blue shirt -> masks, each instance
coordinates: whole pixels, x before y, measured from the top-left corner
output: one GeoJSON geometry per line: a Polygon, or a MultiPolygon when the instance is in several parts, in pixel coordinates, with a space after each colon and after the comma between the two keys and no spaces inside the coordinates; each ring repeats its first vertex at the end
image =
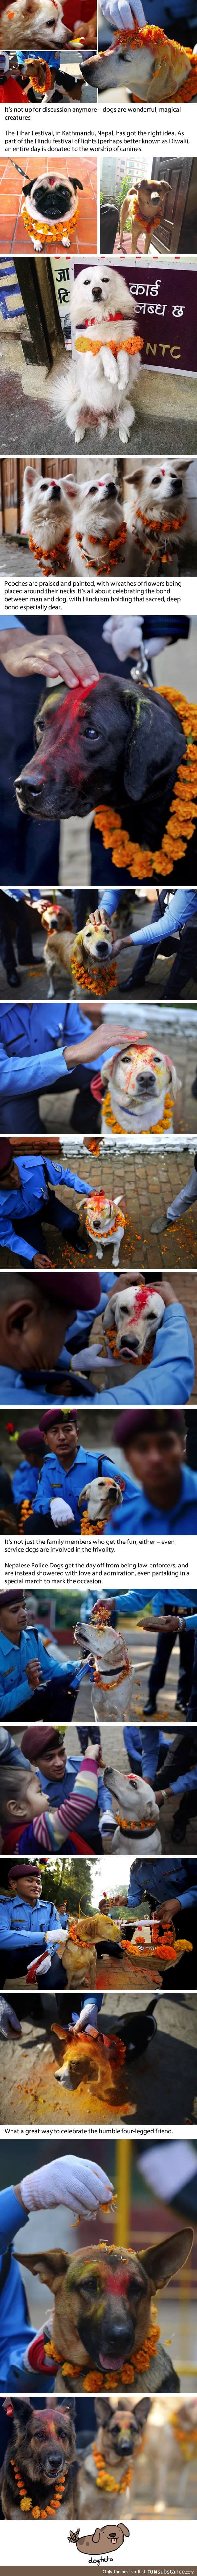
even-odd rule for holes
{"type": "Polygon", "coordinates": [[[159,1748],[163,1744],[167,1745],[171,1740],[158,1725],[153,1724],[149,1728],[147,1724],[143,1731],[143,1738],[139,1736],[139,1742],[141,1749],[141,1758],[139,1762],[138,1755],[137,1731],[128,1725],[124,1726],[124,1740],[131,1768],[135,1768],[138,1774],[154,1784],[157,1768],[159,1748]],[[136,1749],[134,1742],[136,1733],[136,1749]],[[137,1760],[134,1758],[137,1750],[137,1760]]]}
{"type": "MultiPolygon", "coordinates": [[[[184,1465],[181,1472],[179,1496],[171,1511],[166,1509],[160,1510],[149,1501],[142,1488],[132,1481],[127,1486],[124,1502],[124,1518],[121,1514],[119,1523],[120,1529],[130,1536],[134,1533],[155,1535],[160,1533],[166,1535],[182,1531],[184,1536],[189,1533],[197,1535],[197,1473],[184,1465]]],[[[114,1530],[118,1529],[118,1514],[114,1512],[112,1526],[114,1530]]]]}
{"type": "MultiPolygon", "coordinates": [[[[124,1405],[136,1402],[136,1406],[146,1407],[163,1403],[183,1405],[193,1390],[195,1365],[193,1337],[182,1304],[177,1300],[176,1304],[168,1307],[164,1311],[162,1326],[158,1328],[155,1339],[153,1358],[143,1370],[127,1379],[124,1388],[124,1405]]],[[[107,1380],[107,1390],[111,1405],[122,1407],[123,1391],[122,1384],[116,1384],[111,1388],[107,1380]]],[[[101,1390],[91,1398],[95,1405],[103,1405],[103,1394],[101,1390]]]]}
{"type": "MultiPolygon", "coordinates": [[[[4,1633],[0,1631],[0,1720],[6,1716],[6,1711],[14,1714],[24,1703],[28,1704],[31,1717],[32,1691],[28,1684],[27,1667],[30,1661],[39,1659],[41,1667],[42,1685],[48,1681],[63,1673],[63,1661],[57,1654],[51,1655],[51,1643],[49,1634],[38,1629],[36,1634],[30,1626],[25,1630],[21,1629],[20,1645],[14,1645],[4,1633]]],[[[39,1709],[39,1687],[38,1685],[37,1698],[39,1709]]]]}
{"type": "MultiPolygon", "coordinates": [[[[50,1215],[50,1202],[45,1175],[43,1159],[39,1154],[32,1158],[28,1153],[21,1156],[16,1153],[15,1157],[20,1178],[20,1191],[15,1190],[10,1179],[10,1187],[0,1188],[0,1244],[18,1253],[25,1263],[33,1263],[35,1250],[34,1242],[30,1242],[20,1235],[20,1219],[30,1213],[32,1220],[42,1206],[46,1206],[50,1215]]],[[[55,1192],[56,1184],[65,1185],[82,1196],[82,1184],[77,1175],[59,1163],[55,1165],[46,1154],[45,1163],[50,1185],[55,1192]]],[[[57,1225],[62,1217],[66,1232],[66,1207],[57,1200],[57,1225]]],[[[85,1195],[90,1196],[90,1183],[85,1185],[85,1195]]],[[[31,1231],[34,1235],[33,1221],[31,1231]]]]}
{"type": "Polygon", "coordinates": [[[1,1893],[0,1900],[0,1940],[4,1947],[9,1950],[14,1947],[23,1949],[29,1947],[30,1957],[32,1944],[35,1952],[35,1944],[39,1954],[47,1940],[50,1949],[50,1935],[55,1932],[57,1939],[62,1933],[62,1929],[67,1930],[67,1916],[60,1913],[54,1904],[44,1898],[37,1899],[35,1907],[32,1908],[30,1904],[20,1897],[18,1888],[13,1896],[8,1891],[5,1897],[1,1893]]]}
{"type": "MultiPolygon", "coordinates": [[[[98,1475],[99,1453],[89,1453],[80,1445],[75,1461],[67,1473],[53,1452],[46,1453],[39,1479],[33,1518],[34,1530],[50,1512],[50,1506],[56,1496],[62,1496],[74,1513],[74,1528],[81,1531],[81,1514],[79,1510],[79,1497],[85,1486],[98,1475]]],[[[102,1456],[102,1473],[112,1478],[116,1473],[111,1460],[102,1456]]],[[[116,1515],[116,1525],[122,1529],[122,1511],[116,1515]]],[[[114,1515],[107,1524],[108,1530],[114,1527],[114,1515]]],[[[125,1492],[130,1490],[125,1479],[125,1492]]]]}
{"type": "Polygon", "coordinates": [[[35,1497],[37,1489],[38,1477],[38,1468],[33,1468],[27,1460],[23,1459],[16,1469],[12,1481],[12,1492],[18,1509],[21,1507],[23,1500],[31,1502],[35,1497]]]}
{"type": "MultiPolygon", "coordinates": [[[[30,2326],[26,2296],[19,2267],[12,2252],[12,2243],[18,2233],[27,2226],[27,2214],[18,2201],[13,2187],[3,2190],[0,2197],[0,2388],[2,2394],[10,2391],[10,2386],[19,2393],[21,2376],[23,2372],[25,2353],[31,2342],[34,2343],[34,2328],[30,2326]],[[10,2251],[10,2257],[6,2277],[3,2282],[3,2259],[10,2251]]],[[[40,2384],[46,2394],[46,2380],[43,2375],[40,2384]]],[[[31,2389],[31,2374],[27,2381],[25,2371],[25,2385],[31,2389]]],[[[49,2389],[53,2384],[54,2374],[49,2379],[49,2389]]]]}
{"type": "Polygon", "coordinates": [[[162,916],[158,913],[158,920],[155,916],[152,923],[143,929],[141,927],[132,933],[132,944],[139,944],[148,946],[162,944],[185,927],[194,919],[197,927],[197,891],[191,887],[187,889],[178,888],[170,899],[169,905],[162,916]]]}
{"type": "Polygon", "coordinates": [[[193,1863],[176,1857],[171,1859],[157,1858],[155,1865],[147,1853],[147,1858],[131,1863],[129,1885],[127,1897],[127,1904],[129,1908],[140,1905],[146,1895],[151,1898],[156,1896],[159,1911],[165,1901],[170,1903],[176,1896],[179,1900],[182,1911],[197,1904],[197,1871],[195,1874],[193,1863]]]}

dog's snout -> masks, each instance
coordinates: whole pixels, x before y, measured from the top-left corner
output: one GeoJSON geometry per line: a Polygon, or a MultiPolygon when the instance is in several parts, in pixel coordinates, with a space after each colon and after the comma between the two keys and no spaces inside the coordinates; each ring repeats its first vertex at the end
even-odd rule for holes
{"type": "Polygon", "coordinates": [[[33,810],[38,811],[42,804],[42,781],[33,779],[31,770],[30,778],[26,773],[15,781],[16,794],[19,805],[22,812],[27,813],[33,810]]]}
{"type": "Polygon", "coordinates": [[[98,287],[93,288],[93,301],[100,302],[102,301],[102,285],[98,287]]]}
{"type": "Polygon", "coordinates": [[[113,499],[116,493],[116,486],[114,480],[109,480],[106,485],[105,495],[106,499],[113,499]]]}
{"type": "Polygon", "coordinates": [[[151,1072],[141,1070],[138,1077],[137,1088],[138,1093],[143,1093],[145,1087],[146,1092],[149,1094],[155,1090],[155,1077],[154,1073],[150,1071],[151,1072]]]}
{"type": "Polygon", "coordinates": [[[51,496],[55,497],[55,499],[59,499],[61,496],[61,487],[60,483],[54,480],[51,484],[51,496]]]}
{"type": "Polygon", "coordinates": [[[182,493],[182,477],[177,475],[176,472],[171,472],[171,488],[173,492],[179,497],[182,493]]]}

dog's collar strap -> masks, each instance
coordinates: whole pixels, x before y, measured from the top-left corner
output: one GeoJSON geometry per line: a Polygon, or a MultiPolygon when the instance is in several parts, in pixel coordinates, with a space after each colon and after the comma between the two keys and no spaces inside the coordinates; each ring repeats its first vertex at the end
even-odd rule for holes
{"type": "Polygon", "coordinates": [[[183,736],[183,746],[174,788],[169,818],[162,840],[161,848],[154,853],[148,848],[143,851],[138,842],[131,841],[129,833],[122,825],[121,818],[113,809],[101,805],[95,809],[94,819],[95,827],[102,835],[104,848],[110,850],[113,864],[117,870],[128,870],[130,877],[146,882],[159,873],[166,878],[172,875],[176,862],[184,859],[188,843],[192,840],[197,816],[197,709],[193,704],[189,704],[180,692],[165,687],[157,693],[161,700],[174,708],[182,726],[183,736]],[[187,761],[184,755],[187,746],[187,761]]]}

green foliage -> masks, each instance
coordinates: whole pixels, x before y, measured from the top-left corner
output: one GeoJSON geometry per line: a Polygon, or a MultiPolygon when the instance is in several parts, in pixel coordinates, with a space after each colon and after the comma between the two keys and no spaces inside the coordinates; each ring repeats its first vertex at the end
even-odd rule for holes
{"type": "Polygon", "coordinates": [[[50,1860],[45,1864],[41,1862],[42,1887],[43,1895],[48,1898],[61,1908],[65,1905],[65,1909],[72,1912],[78,1916],[80,1899],[81,1901],[81,1910],[88,1913],[93,1910],[94,1898],[94,1873],[93,1866],[87,1862],[85,1858],[63,1858],[51,1862],[50,1860]]]}

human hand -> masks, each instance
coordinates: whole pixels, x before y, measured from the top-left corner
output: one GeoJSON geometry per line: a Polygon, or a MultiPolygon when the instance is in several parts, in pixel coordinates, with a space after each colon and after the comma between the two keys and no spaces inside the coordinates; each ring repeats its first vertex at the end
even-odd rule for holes
{"type": "MultiPolygon", "coordinates": [[[[110,641],[116,658],[120,661],[136,656],[137,660],[143,644],[143,618],[135,618],[130,615],[124,616],[119,614],[106,619],[103,629],[104,640],[110,641]]],[[[133,26],[133,13],[128,7],[128,25],[133,26]]],[[[113,23],[117,23],[114,19],[114,0],[112,0],[113,10],[113,23]]],[[[110,15],[111,7],[111,1],[106,13],[110,15]]],[[[118,13],[117,24],[120,23],[118,13]]],[[[142,18],[144,23],[143,13],[142,18]]]]}
{"type": "Polygon", "coordinates": [[[9,2039],[9,2037],[21,2035],[21,2023],[6,1997],[1,1996],[0,2001],[0,2039],[9,2039]]]}
{"type": "Polygon", "coordinates": [[[160,1908],[160,1915],[162,1924],[167,1924],[174,1921],[175,1917],[181,1910],[179,1897],[173,1898],[170,1903],[166,1901],[160,1908]]]}
{"type": "Polygon", "coordinates": [[[43,1270],[51,1271],[51,1264],[49,1259],[41,1253],[37,1252],[34,1256],[34,1260],[33,1265],[36,1269],[43,1270]]]}
{"type": "Polygon", "coordinates": [[[62,679],[67,687],[76,685],[77,680],[81,680],[85,686],[93,679],[98,679],[98,673],[89,655],[66,635],[63,619],[53,616],[49,620],[48,637],[36,636],[20,624],[15,628],[11,627],[0,632],[0,660],[11,676],[25,678],[36,672],[48,680],[62,679]]]}
{"type": "Polygon", "coordinates": [[[28,1684],[30,1690],[34,1691],[38,1687],[41,1677],[41,1666],[38,1658],[30,1661],[26,1667],[28,1684]]]}
{"type": "Polygon", "coordinates": [[[61,1496],[55,1498],[53,1502],[50,1505],[50,1516],[53,1526],[58,1528],[74,1523],[74,1516],[71,1508],[61,1496]]]}
{"type": "Polygon", "coordinates": [[[92,2159],[81,2160],[80,2156],[63,2154],[52,2159],[50,2164],[45,2164],[23,2178],[20,2187],[23,2206],[28,2210],[64,2205],[72,2211],[74,2217],[95,2217],[100,2206],[106,2200],[110,2203],[113,2196],[113,2187],[104,2169],[92,2159]]]}

